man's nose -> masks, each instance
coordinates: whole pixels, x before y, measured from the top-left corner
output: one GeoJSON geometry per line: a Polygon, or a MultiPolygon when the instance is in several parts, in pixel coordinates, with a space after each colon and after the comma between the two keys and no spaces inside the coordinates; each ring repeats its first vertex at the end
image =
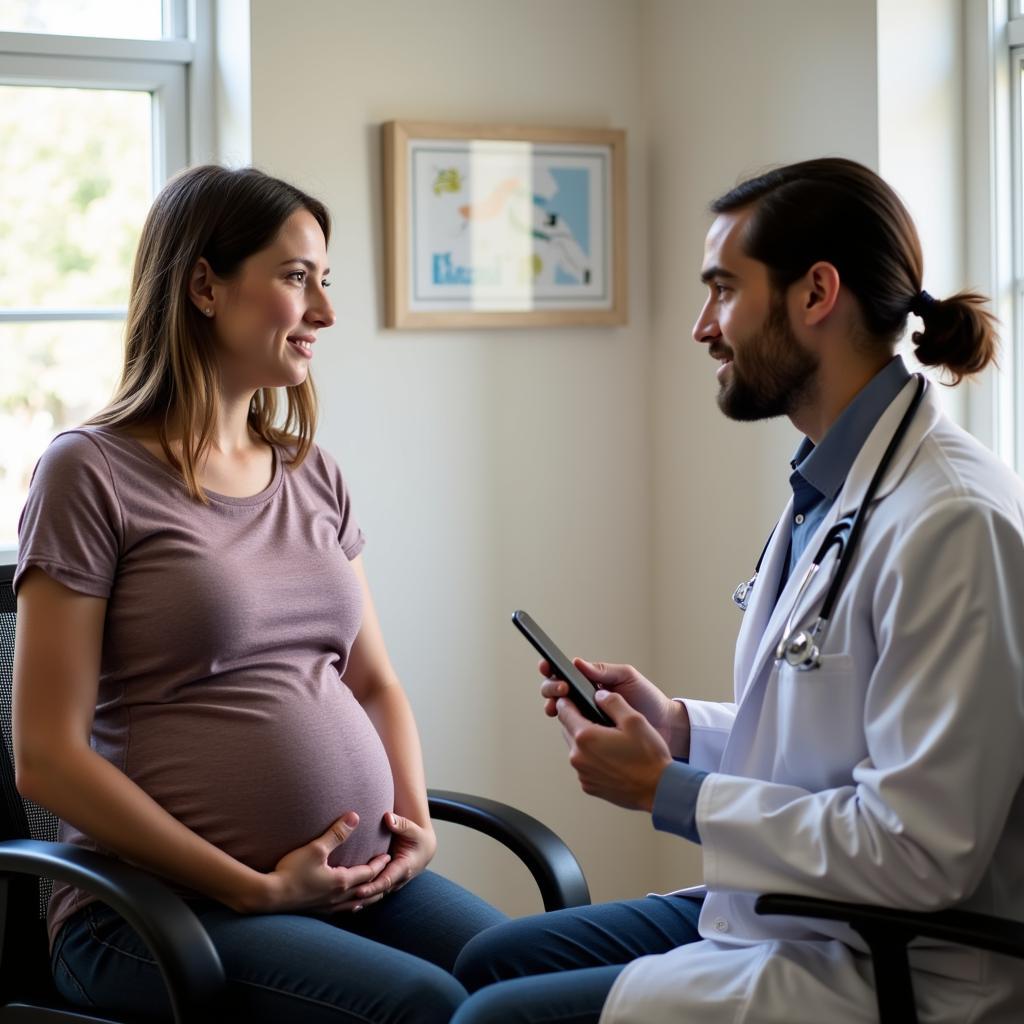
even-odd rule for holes
{"type": "Polygon", "coordinates": [[[692,329],[692,338],[699,343],[709,343],[720,336],[720,331],[716,319],[706,305],[698,317],[692,329]]]}

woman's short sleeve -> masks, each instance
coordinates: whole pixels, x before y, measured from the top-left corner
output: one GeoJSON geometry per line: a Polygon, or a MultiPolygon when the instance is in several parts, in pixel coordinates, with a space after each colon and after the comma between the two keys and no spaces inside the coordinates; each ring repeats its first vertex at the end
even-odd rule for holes
{"type": "Polygon", "coordinates": [[[34,470],[27,500],[20,518],[18,564],[14,581],[15,592],[27,568],[35,566],[69,588],[91,596],[108,597],[111,592],[123,539],[123,520],[109,465],[101,449],[86,431],[71,431],[54,438],[34,470]]]}
{"type": "Polygon", "coordinates": [[[318,452],[323,461],[324,469],[335,497],[340,518],[339,542],[347,558],[351,561],[359,555],[365,545],[366,539],[353,513],[351,497],[339,467],[331,455],[318,446],[318,452]]]}

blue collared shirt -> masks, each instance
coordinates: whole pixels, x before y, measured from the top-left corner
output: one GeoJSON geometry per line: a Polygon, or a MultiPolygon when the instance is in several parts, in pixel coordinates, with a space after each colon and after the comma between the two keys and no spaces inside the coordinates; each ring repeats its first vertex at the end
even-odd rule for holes
{"type": "Polygon", "coordinates": [[[910,375],[901,357],[896,356],[861,390],[829,429],[817,447],[806,437],[802,440],[790,464],[793,470],[789,478],[794,497],[789,558],[787,567],[780,585],[780,591],[819,526],[831,508],[848,475],[853,463],[878,420],[909,380],[910,375]]]}
{"type": "MultiPolygon", "coordinates": [[[[910,375],[901,357],[896,356],[860,391],[831,427],[819,445],[815,446],[807,437],[803,439],[792,460],[790,482],[794,496],[789,562],[780,585],[779,591],[838,495],[860,450],[877,421],[909,380],[910,375]]],[[[677,759],[663,771],[656,790],[652,812],[655,829],[672,832],[699,844],[700,838],[696,825],[696,809],[700,788],[708,773],[694,768],[684,760],[677,759]]]]}

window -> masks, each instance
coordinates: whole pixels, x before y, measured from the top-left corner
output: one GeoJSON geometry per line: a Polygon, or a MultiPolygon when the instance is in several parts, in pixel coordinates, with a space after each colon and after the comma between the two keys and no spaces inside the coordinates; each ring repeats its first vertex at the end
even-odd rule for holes
{"type": "Polygon", "coordinates": [[[46,33],[77,36],[141,39],[161,39],[164,35],[164,14],[160,0],[132,0],[128,3],[108,2],[97,3],[92,0],[3,0],[0,4],[0,32],[46,33]]]}
{"type": "Polygon", "coordinates": [[[986,374],[968,390],[968,427],[1020,473],[1024,473],[1024,203],[1024,132],[1022,126],[1024,75],[1024,4],[1019,0],[974,0],[964,5],[965,55],[964,97],[967,267],[969,280],[992,297],[995,312],[1001,324],[1002,345],[997,372],[986,374]]]}
{"type": "Polygon", "coordinates": [[[0,263],[0,549],[9,555],[15,544],[17,519],[35,462],[54,434],[87,418],[108,400],[118,373],[131,264],[141,225],[155,190],[189,160],[187,75],[195,71],[196,45],[189,39],[188,0],[0,0],[0,263]]]}

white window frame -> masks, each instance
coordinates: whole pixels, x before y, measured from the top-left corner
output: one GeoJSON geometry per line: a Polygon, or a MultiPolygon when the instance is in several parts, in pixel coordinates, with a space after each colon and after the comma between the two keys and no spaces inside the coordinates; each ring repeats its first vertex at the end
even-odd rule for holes
{"type": "Polygon", "coordinates": [[[1012,278],[1011,320],[1005,321],[1011,325],[1012,343],[1005,348],[1006,375],[1009,379],[1005,400],[1010,403],[1012,414],[1007,415],[1005,429],[1012,437],[1011,463],[1024,474],[1024,105],[1022,95],[1024,84],[1024,4],[1019,1],[1013,6],[1007,28],[1008,90],[1010,94],[1010,128],[1009,132],[1011,204],[1010,235],[1012,278]]]}
{"type": "MultiPolygon", "coordinates": [[[[0,85],[143,90],[152,94],[153,186],[154,194],[170,176],[192,163],[213,157],[215,150],[215,128],[211,100],[213,93],[212,0],[163,0],[163,40],[142,40],[12,32],[0,32],[0,85]]],[[[22,309],[0,308],[0,323],[43,321],[124,320],[127,310],[122,307],[22,309]]],[[[17,550],[0,546],[0,561],[12,561],[17,550]]]]}
{"type": "Polygon", "coordinates": [[[1002,345],[998,370],[987,373],[967,391],[967,427],[1020,473],[1024,474],[1024,168],[1021,157],[1024,140],[1020,91],[1024,54],[1024,0],[965,0],[965,133],[967,271],[970,281],[992,297],[993,308],[1001,324],[1002,345]]]}

